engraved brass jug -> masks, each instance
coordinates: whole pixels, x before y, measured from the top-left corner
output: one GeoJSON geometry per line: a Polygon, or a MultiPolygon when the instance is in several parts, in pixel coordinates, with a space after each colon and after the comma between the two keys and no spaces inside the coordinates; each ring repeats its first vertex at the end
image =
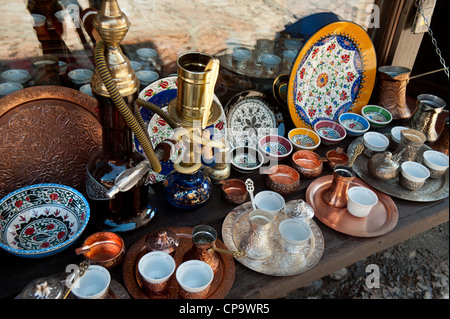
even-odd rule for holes
{"type": "Polygon", "coordinates": [[[429,94],[422,94],[417,97],[417,107],[412,116],[407,126],[413,129],[420,131],[426,135],[426,142],[433,142],[437,140],[438,136],[435,127],[438,116],[438,114],[442,112],[446,105],[444,100],[436,96],[429,94]]]}
{"type": "Polygon", "coordinates": [[[411,70],[407,68],[398,66],[383,66],[378,69],[379,73],[379,105],[387,109],[392,115],[394,119],[405,119],[410,118],[411,114],[406,102],[406,87],[410,76],[411,70]]]}

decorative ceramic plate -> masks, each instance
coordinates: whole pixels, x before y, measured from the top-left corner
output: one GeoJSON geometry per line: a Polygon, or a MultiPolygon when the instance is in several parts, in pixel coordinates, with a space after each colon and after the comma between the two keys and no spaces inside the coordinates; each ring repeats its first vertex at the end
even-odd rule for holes
{"type": "Polygon", "coordinates": [[[45,183],[58,183],[72,187],[83,193],[86,186],[86,165],[92,156],[102,148],[102,128],[95,109],[98,104],[97,100],[77,90],[58,86],[35,86],[11,93],[0,100],[0,198],[19,188],[34,184],[45,183]]]}
{"type": "Polygon", "coordinates": [[[264,94],[256,91],[244,91],[232,97],[225,107],[227,116],[228,134],[228,140],[233,147],[246,146],[258,148],[259,139],[264,136],[272,134],[284,136],[284,125],[281,113],[275,115],[273,107],[267,101],[264,94]]]}
{"type": "MultiPolygon", "coordinates": [[[[269,258],[263,261],[253,260],[247,257],[236,258],[240,263],[249,268],[260,273],[276,276],[288,276],[298,274],[306,271],[312,268],[320,259],[323,253],[324,245],[324,239],[320,229],[313,219],[308,221],[312,231],[312,235],[304,249],[300,252],[295,254],[288,253],[281,247],[281,236],[278,229],[279,223],[287,217],[282,210],[274,219],[273,223],[270,229],[270,236],[274,246],[274,252],[269,258]]],[[[249,218],[249,214],[252,210],[251,203],[247,202],[236,207],[226,216],[222,226],[222,233],[223,241],[229,250],[235,251],[242,250],[241,243],[243,239],[249,232],[251,228],[249,218]]]]}
{"type": "MultiPolygon", "coordinates": [[[[148,101],[158,106],[168,114],[168,106],[170,101],[177,97],[177,76],[170,76],[153,82],[140,92],[139,98],[143,100],[148,101]]],[[[166,122],[163,118],[148,109],[141,107],[140,112],[148,131],[153,148],[163,140],[172,138],[174,131],[166,122]]],[[[220,107],[221,111],[221,115],[218,121],[206,129],[210,129],[214,128],[214,132],[213,139],[225,138],[226,126],[226,118],[219,100],[214,96],[215,101],[220,107]]],[[[165,178],[173,169],[173,162],[170,160],[161,163],[162,169],[160,173],[151,172],[148,176],[148,182],[155,183],[165,180],[165,178]]],[[[143,155],[143,150],[135,136],[134,138],[135,148],[143,155]]],[[[180,146],[181,151],[183,151],[182,147],[180,146]]],[[[174,155],[176,158],[179,154],[174,155]]]]}
{"type": "Polygon", "coordinates": [[[22,257],[37,258],[49,256],[59,252],[67,248],[79,237],[86,227],[90,214],[90,210],[87,200],[76,190],[65,185],[51,184],[38,184],[19,189],[3,198],[0,202],[0,247],[13,254],[22,257]]]}
{"type": "Polygon", "coordinates": [[[316,122],[326,119],[336,121],[341,114],[351,111],[355,113],[360,113],[362,107],[368,104],[374,85],[376,73],[376,59],[375,50],[368,34],[358,25],[352,22],[339,21],[328,25],[324,27],[311,37],[303,47],[294,62],[289,82],[287,102],[292,120],[297,127],[313,127],[316,122]]]}

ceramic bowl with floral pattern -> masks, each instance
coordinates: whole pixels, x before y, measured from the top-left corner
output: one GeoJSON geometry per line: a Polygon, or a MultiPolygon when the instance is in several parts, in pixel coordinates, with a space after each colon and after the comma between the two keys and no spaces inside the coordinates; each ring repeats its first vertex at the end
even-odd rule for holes
{"type": "Polygon", "coordinates": [[[283,136],[275,135],[268,135],[260,138],[258,145],[260,150],[266,158],[267,157],[269,160],[278,161],[282,160],[286,158],[292,153],[293,147],[290,141],[283,136]]]}
{"type": "Polygon", "coordinates": [[[315,131],[321,138],[322,142],[326,145],[330,145],[338,143],[342,141],[347,135],[347,133],[343,126],[335,122],[328,120],[322,120],[317,122],[314,126],[315,131]]]}
{"type": "Polygon", "coordinates": [[[254,171],[260,168],[264,162],[264,158],[261,152],[254,148],[245,146],[241,146],[235,148],[231,150],[230,157],[231,163],[234,168],[239,172],[244,173],[249,173],[254,171]]]}
{"type": "Polygon", "coordinates": [[[319,146],[321,142],[321,138],[317,133],[312,130],[305,128],[295,128],[290,130],[288,134],[289,139],[293,145],[297,150],[315,150],[319,146]]]}
{"type": "Polygon", "coordinates": [[[339,116],[339,123],[344,127],[347,132],[348,136],[360,136],[362,135],[369,130],[370,126],[370,124],[368,120],[362,116],[358,114],[354,113],[344,113],[339,116]]]}
{"type": "Polygon", "coordinates": [[[391,122],[393,118],[391,113],[383,107],[375,105],[368,105],[364,107],[363,107],[361,111],[362,115],[370,122],[371,126],[375,127],[376,128],[380,128],[385,126],[391,122]]]}
{"type": "Polygon", "coordinates": [[[90,216],[89,204],[84,196],[76,190],[67,186],[58,184],[36,184],[16,190],[0,200],[0,247],[14,255],[29,258],[38,258],[50,256],[60,252],[67,248],[77,240],[86,227],[90,216]]]}

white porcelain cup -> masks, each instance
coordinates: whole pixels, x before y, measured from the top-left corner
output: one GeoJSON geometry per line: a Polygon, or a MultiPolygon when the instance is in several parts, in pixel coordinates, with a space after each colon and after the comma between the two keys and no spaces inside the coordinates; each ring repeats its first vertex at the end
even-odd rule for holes
{"type": "Polygon", "coordinates": [[[364,152],[363,154],[369,157],[372,157],[375,153],[384,152],[387,148],[389,145],[389,139],[384,135],[380,133],[370,131],[372,132],[366,132],[363,136],[363,142],[365,147],[364,152]]]}
{"type": "Polygon", "coordinates": [[[429,169],[431,178],[439,178],[443,175],[444,175],[447,170],[449,166],[449,156],[446,155],[440,152],[433,150],[428,150],[423,153],[423,158],[425,166],[429,169]]]}
{"type": "Polygon", "coordinates": [[[275,74],[281,61],[281,58],[276,55],[272,54],[263,54],[261,57],[261,62],[267,73],[268,74],[275,74]]]}
{"type": "Polygon", "coordinates": [[[348,189],[348,198],[347,209],[353,216],[358,217],[365,217],[369,215],[373,208],[378,202],[378,196],[371,190],[365,187],[356,186],[348,189]]]}
{"type": "Polygon", "coordinates": [[[108,293],[110,284],[111,278],[109,271],[105,268],[101,266],[97,265],[90,265],[86,271],[83,276],[79,277],[75,283],[71,291],[77,298],[82,299],[102,299],[106,298],[108,293]]]}
{"type": "Polygon", "coordinates": [[[159,74],[157,72],[146,70],[140,70],[135,73],[140,82],[141,85],[146,86],[155,81],[159,78],[159,74]]]}
{"type": "Polygon", "coordinates": [[[246,68],[247,64],[250,59],[252,55],[252,51],[246,48],[234,48],[233,51],[232,55],[233,65],[236,69],[242,70],[246,68]]]}
{"type": "Polygon", "coordinates": [[[152,251],[142,256],[138,263],[138,269],[139,273],[146,282],[146,287],[152,292],[159,292],[165,289],[170,278],[175,271],[176,265],[174,258],[165,252],[159,251],[152,251]]]}
{"type": "Polygon", "coordinates": [[[312,231],[308,223],[303,220],[298,218],[294,219],[289,218],[282,221],[279,226],[279,231],[282,239],[281,244],[284,250],[289,253],[298,253],[304,248],[312,234],[312,231]]]}
{"type": "Polygon", "coordinates": [[[176,279],[179,284],[181,288],[181,294],[183,298],[188,299],[201,299],[205,298],[209,290],[210,285],[214,277],[214,273],[211,267],[206,263],[202,261],[198,260],[190,260],[184,262],[177,268],[176,273],[176,279]]]}
{"type": "Polygon", "coordinates": [[[425,182],[430,176],[430,172],[427,167],[419,163],[412,161],[406,161],[401,164],[401,172],[399,177],[399,181],[401,185],[410,190],[415,191],[422,187],[425,182]]]}
{"type": "Polygon", "coordinates": [[[273,215],[277,215],[285,206],[285,201],[283,197],[279,194],[273,191],[262,191],[257,193],[254,198],[254,202],[257,208],[268,212],[273,215]]]}

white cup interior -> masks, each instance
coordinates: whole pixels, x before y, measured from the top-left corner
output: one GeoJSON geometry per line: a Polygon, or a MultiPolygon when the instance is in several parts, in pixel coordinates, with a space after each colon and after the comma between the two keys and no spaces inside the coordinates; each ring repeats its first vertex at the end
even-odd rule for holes
{"type": "Polygon", "coordinates": [[[402,163],[401,167],[402,173],[404,177],[414,181],[419,181],[417,182],[427,179],[430,175],[430,173],[428,169],[424,166],[423,165],[416,162],[411,161],[407,161],[407,162],[402,163]]]}
{"type": "Polygon", "coordinates": [[[378,202],[378,198],[376,194],[372,191],[369,189],[362,187],[353,187],[349,189],[348,194],[349,199],[356,203],[356,204],[364,206],[373,206],[378,202]]]}
{"type": "Polygon", "coordinates": [[[277,214],[285,205],[285,201],[283,197],[277,193],[272,191],[264,191],[257,193],[254,198],[254,200],[256,207],[262,210],[269,212],[273,214],[277,214]]]}
{"type": "Polygon", "coordinates": [[[446,169],[449,165],[449,157],[441,152],[435,151],[430,150],[423,153],[424,160],[427,165],[428,166],[433,169],[440,170],[446,169]]]}
{"type": "Polygon", "coordinates": [[[84,275],[79,278],[72,289],[72,293],[79,298],[84,299],[92,299],[99,298],[105,293],[109,286],[111,278],[108,270],[101,266],[95,265],[91,265],[86,271],[84,275]]]}
{"type": "Polygon", "coordinates": [[[232,55],[234,60],[238,61],[240,62],[249,60],[252,54],[253,53],[249,50],[244,48],[235,48],[232,55]]]}
{"type": "Polygon", "coordinates": [[[308,224],[306,224],[303,220],[297,219],[286,219],[280,223],[279,228],[280,233],[283,239],[289,242],[294,244],[298,244],[302,243],[310,238],[311,234],[311,229],[308,224]]]}
{"type": "Polygon", "coordinates": [[[176,278],[181,287],[185,290],[193,293],[200,292],[207,288],[210,284],[214,278],[214,274],[212,268],[206,263],[202,261],[198,260],[190,260],[181,264],[177,269],[176,274],[176,278]]]}
{"type": "Polygon", "coordinates": [[[175,270],[176,265],[173,257],[166,253],[162,252],[155,251],[146,254],[139,260],[138,267],[139,272],[144,279],[150,283],[161,283],[167,280],[172,275],[175,270]]]}
{"type": "Polygon", "coordinates": [[[387,137],[380,133],[374,132],[368,132],[364,134],[363,138],[365,146],[373,150],[378,151],[382,151],[386,149],[389,145],[389,140],[387,137]]]}

